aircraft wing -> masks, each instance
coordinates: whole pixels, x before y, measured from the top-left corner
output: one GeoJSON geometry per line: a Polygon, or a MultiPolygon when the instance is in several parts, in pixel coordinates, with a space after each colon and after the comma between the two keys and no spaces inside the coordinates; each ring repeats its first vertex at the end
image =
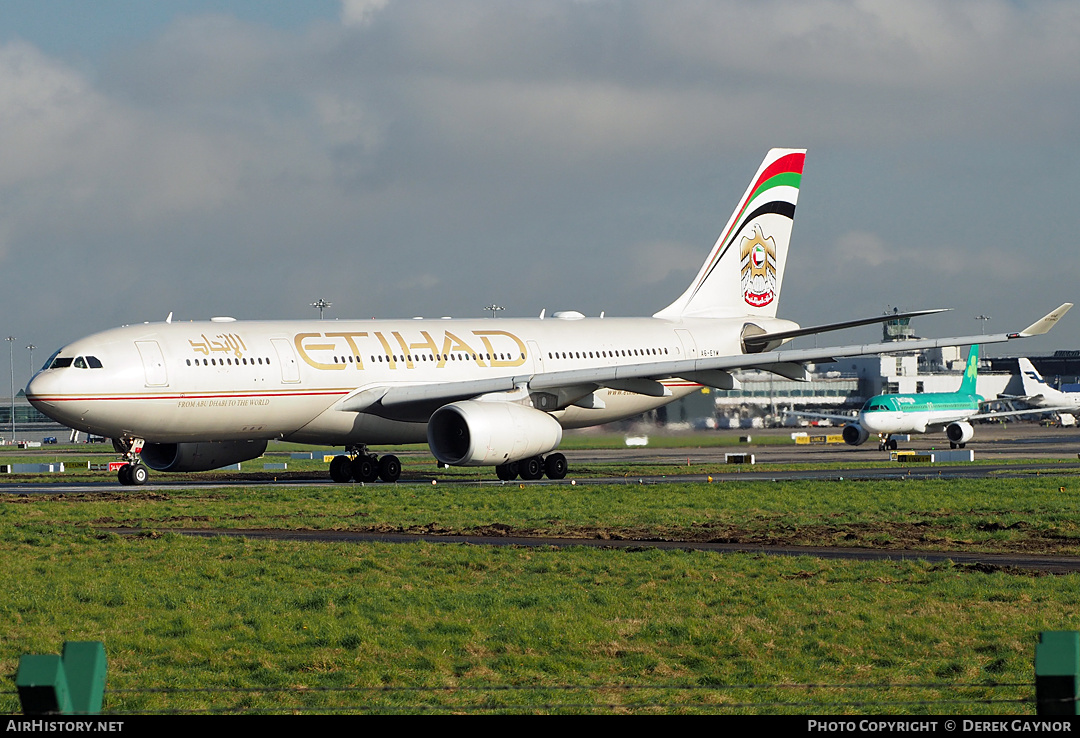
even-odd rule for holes
{"type": "Polygon", "coordinates": [[[744,336],[743,343],[748,350],[766,347],[779,341],[786,341],[800,336],[813,335],[876,323],[880,323],[907,318],[935,314],[951,310],[947,309],[933,309],[901,313],[897,312],[868,318],[801,328],[782,332],[764,333],[744,336]]]}
{"type": "Polygon", "coordinates": [[[336,407],[341,411],[364,412],[400,419],[426,419],[426,415],[446,403],[496,393],[526,389],[532,392],[576,388],[583,397],[596,388],[605,387],[659,397],[665,396],[668,392],[659,379],[678,378],[719,386],[730,380],[729,371],[744,368],[768,369],[773,366],[789,370],[793,365],[836,360],[840,357],[868,355],[942,347],[1004,342],[1047,332],[1073,304],[1066,303],[1021,331],[997,334],[913,340],[900,343],[890,342],[764,352],[738,355],[647,362],[634,364],[532,373],[497,378],[422,384],[363,386],[342,399],[336,407]]]}
{"type": "Polygon", "coordinates": [[[784,412],[784,416],[789,416],[813,418],[824,419],[841,422],[845,424],[858,420],[857,415],[848,415],[807,412],[790,410],[784,412]]]}
{"type": "Polygon", "coordinates": [[[1075,410],[1075,407],[1061,406],[1056,407],[1043,407],[1012,411],[996,411],[976,414],[969,416],[963,419],[970,420],[988,419],[999,417],[1029,415],[1038,415],[1075,410]]]}

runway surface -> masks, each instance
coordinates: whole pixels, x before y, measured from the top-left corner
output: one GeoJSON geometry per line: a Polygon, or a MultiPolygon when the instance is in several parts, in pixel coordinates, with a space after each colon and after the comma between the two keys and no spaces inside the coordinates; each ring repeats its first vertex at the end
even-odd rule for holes
{"type": "MultiPolygon", "coordinates": [[[[1003,477],[1036,474],[1080,474],[1080,430],[1042,428],[1024,424],[977,427],[977,439],[967,445],[981,464],[913,465],[895,463],[883,468],[864,468],[865,463],[888,461],[889,453],[878,451],[875,443],[857,447],[842,445],[813,446],[749,444],[736,447],[641,448],[565,451],[571,470],[565,480],[499,482],[493,478],[480,483],[495,488],[508,485],[542,485],[649,484],[704,481],[746,481],[816,479],[891,479],[1003,477]],[[573,468],[600,464],[640,465],[654,473],[576,479],[573,468]],[[735,467],[724,463],[725,454],[737,452],[754,453],[756,465],[735,467]],[[775,468],[782,465],[827,463],[831,468],[815,470],[787,470],[775,468]],[[673,473],[655,473],[656,466],[671,466],[673,473]]],[[[401,533],[279,530],[169,529],[173,532],[196,536],[232,536],[330,542],[434,542],[478,545],[687,549],[862,560],[905,560],[948,561],[974,567],[1065,573],[1080,571],[1080,557],[933,551],[807,547],[659,540],[570,539],[477,535],[425,535],[401,533]]],[[[0,483],[0,495],[122,493],[127,490],[143,493],[244,486],[253,488],[324,486],[333,483],[325,478],[256,481],[239,474],[233,480],[153,482],[137,488],[122,488],[113,480],[89,483],[0,483]]],[[[447,478],[433,470],[431,474],[415,473],[397,483],[401,486],[436,483],[441,485],[478,484],[476,479],[447,478]]],[[[917,437],[900,447],[918,451],[949,450],[938,437],[917,437]]],[[[790,431],[746,431],[752,437],[790,435],[790,431]]],[[[146,531],[115,529],[121,535],[137,535],[146,531]]],[[[426,449],[400,455],[425,457],[426,449]]],[[[363,494],[363,484],[352,483],[358,494],[363,494]]]]}
{"type": "MultiPolygon", "coordinates": [[[[776,444],[666,448],[632,447],[609,449],[565,450],[570,471],[564,480],[498,482],[492,468],[477,469],[476,477],[464,478],[440,474],[431,460],[431,473],[408,471],[397,484],[478,484],[495,486],[522,485],[688,482],[715,480],[881,479],[962,478],[1025,476],[1035,473],[1080,474],[1080,429],[1043,428],[1027,424],[976,426],[976,438],[966,446],[975,452],[976,464],[893,464],[871,469],[867,464],[889,461],[889,453],[877,450],[876,442],[854,447],[843,444],[815,445],[776,444]],[[612,464],[631,467],[631,472],[616,476],[580,478],[574,475],[575,468],[612,464]],[[746,452],[755,455],[754,466],[725,464],[725,454],[746,452]],[[829,464],[829,469],[782,469],[783,466],[829,464]],[[632,466],[649,467],[649,473],[633,473],[632,466]],[[671,473],[655,470],[659,467],[671,467],[671,473]]],[[[314,472],[303,477],[242,474],[210,480],[193,476],[191,481],[155,481],[153,472],[147,484],[138,488],[142,492],[244,486],[305,487],[332,484],[328,477],[314,472]]],[[[100,482],[0,482],[0,494],[40,494],[112,492],[123,491],[112,475],[105,475],[100,482]]],[[[901,449],[922,452],[950,450],[940,434],[936,436],[913,436],[911,442],[901,444],[901,449]]],[[[748,430],[752,440],[768,436],[790,439],[791,430],[748,430]]],[[[397,452],[402,458],[431,459],[426,448],[397,452]]],[[[835,428],[814,429],[813,434],[839,431],[835,428]]],[[[349,483],[360,489],[361,483],[349,483]]]]}

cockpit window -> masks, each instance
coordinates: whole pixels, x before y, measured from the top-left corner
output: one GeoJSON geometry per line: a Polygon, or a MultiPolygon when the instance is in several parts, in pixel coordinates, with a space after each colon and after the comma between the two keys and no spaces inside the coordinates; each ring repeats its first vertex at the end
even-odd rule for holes
{"type": "Polygon", "coordinates": [[[103,368],[101,361],[97,357],[91,356],[86,356],[86,361],[90,369],[98,369],[103,368]]]}
{"type": "Polygon", "coordinates": [[[73,364],[73,359],[69,357],[56,357],[48,368],[53,369],[64,368],[69,367],[73,364]]]}
{"type": "Polygon", "coordinates": [[[84,357],[80,356],[74,360],[73,365],[76,368],[84,369],[88,367],[87,366],[84,357]]]}

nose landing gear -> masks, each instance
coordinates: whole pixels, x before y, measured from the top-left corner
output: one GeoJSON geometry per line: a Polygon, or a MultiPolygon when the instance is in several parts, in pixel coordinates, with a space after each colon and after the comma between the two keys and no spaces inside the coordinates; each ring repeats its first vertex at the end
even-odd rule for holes
{"type": "Polygon", "coordinates": [[[118,480],[121,485],[128,486],[139,486],[147,483],[149,474],[147,467],[141,463],[139,455],[145,443],[143,439],[118,438],[113,440],[114,449],[121,454],[121,458],[125,463],[118,469],[118,480]]]}
{"type": "Polygon", "coordinates": [[[898,447],[897,441],[891,438],[891,434],[879,434],[879,450],[895,451],[898,447]]]}

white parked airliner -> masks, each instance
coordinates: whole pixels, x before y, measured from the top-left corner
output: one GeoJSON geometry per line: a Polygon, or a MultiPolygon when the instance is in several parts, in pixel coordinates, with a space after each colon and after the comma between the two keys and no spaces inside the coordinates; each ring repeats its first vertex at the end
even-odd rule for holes
{"type": "Polygon", "coordinates": [[[1051,387],[1035,368],[1029,359],[1022,357],[1018,359],[1019,370],[1025,395],[1018,397],[999,395],[1004,399],[1019,399],[1036,408],[1042,408],[1049,411],[1072,412],[1080,409],[1080,392],[1072,391],[1064,391],[1051,387]]]}
{"type": "MultiPolygon", "coordinates": [[[[336,481],[396,481],[401,465],[394,456],[375,457],[368,445],[427,442],[436,460],[449,465],[493,465],[501,479],[563,478],[567,459],[557,451],[564,429],[590,426],[634,416],[670,402],[702,386],[733,388],[732,369],[758,367],[789,378],[805,379],[804,363],[895,350],[889,343],[775,352],[776,347],[795,337],[898,318],[890,315],[808,328],[775,317],[806,151],[775,148],[769,152],[692,283],[673,303],[647,318],[587,318],[576,312],[531,319],[310,321],[270,322],[215,318],[208,322],[159,323],[125,326],[80,339],[60,349],[31,380],[25,394],[34,407],[69,427],[110,438],[127,463],[118,472],[122,484],[142,484],[150,468],[162,471],[202,471],[258,457],[271,439],[346,448],[329,466],[336,481]]],[[[1005,334],[908,341],[904,350],[1002,341],[1047,332],[1065,306],[1020,332],[1005,334]]]]}

